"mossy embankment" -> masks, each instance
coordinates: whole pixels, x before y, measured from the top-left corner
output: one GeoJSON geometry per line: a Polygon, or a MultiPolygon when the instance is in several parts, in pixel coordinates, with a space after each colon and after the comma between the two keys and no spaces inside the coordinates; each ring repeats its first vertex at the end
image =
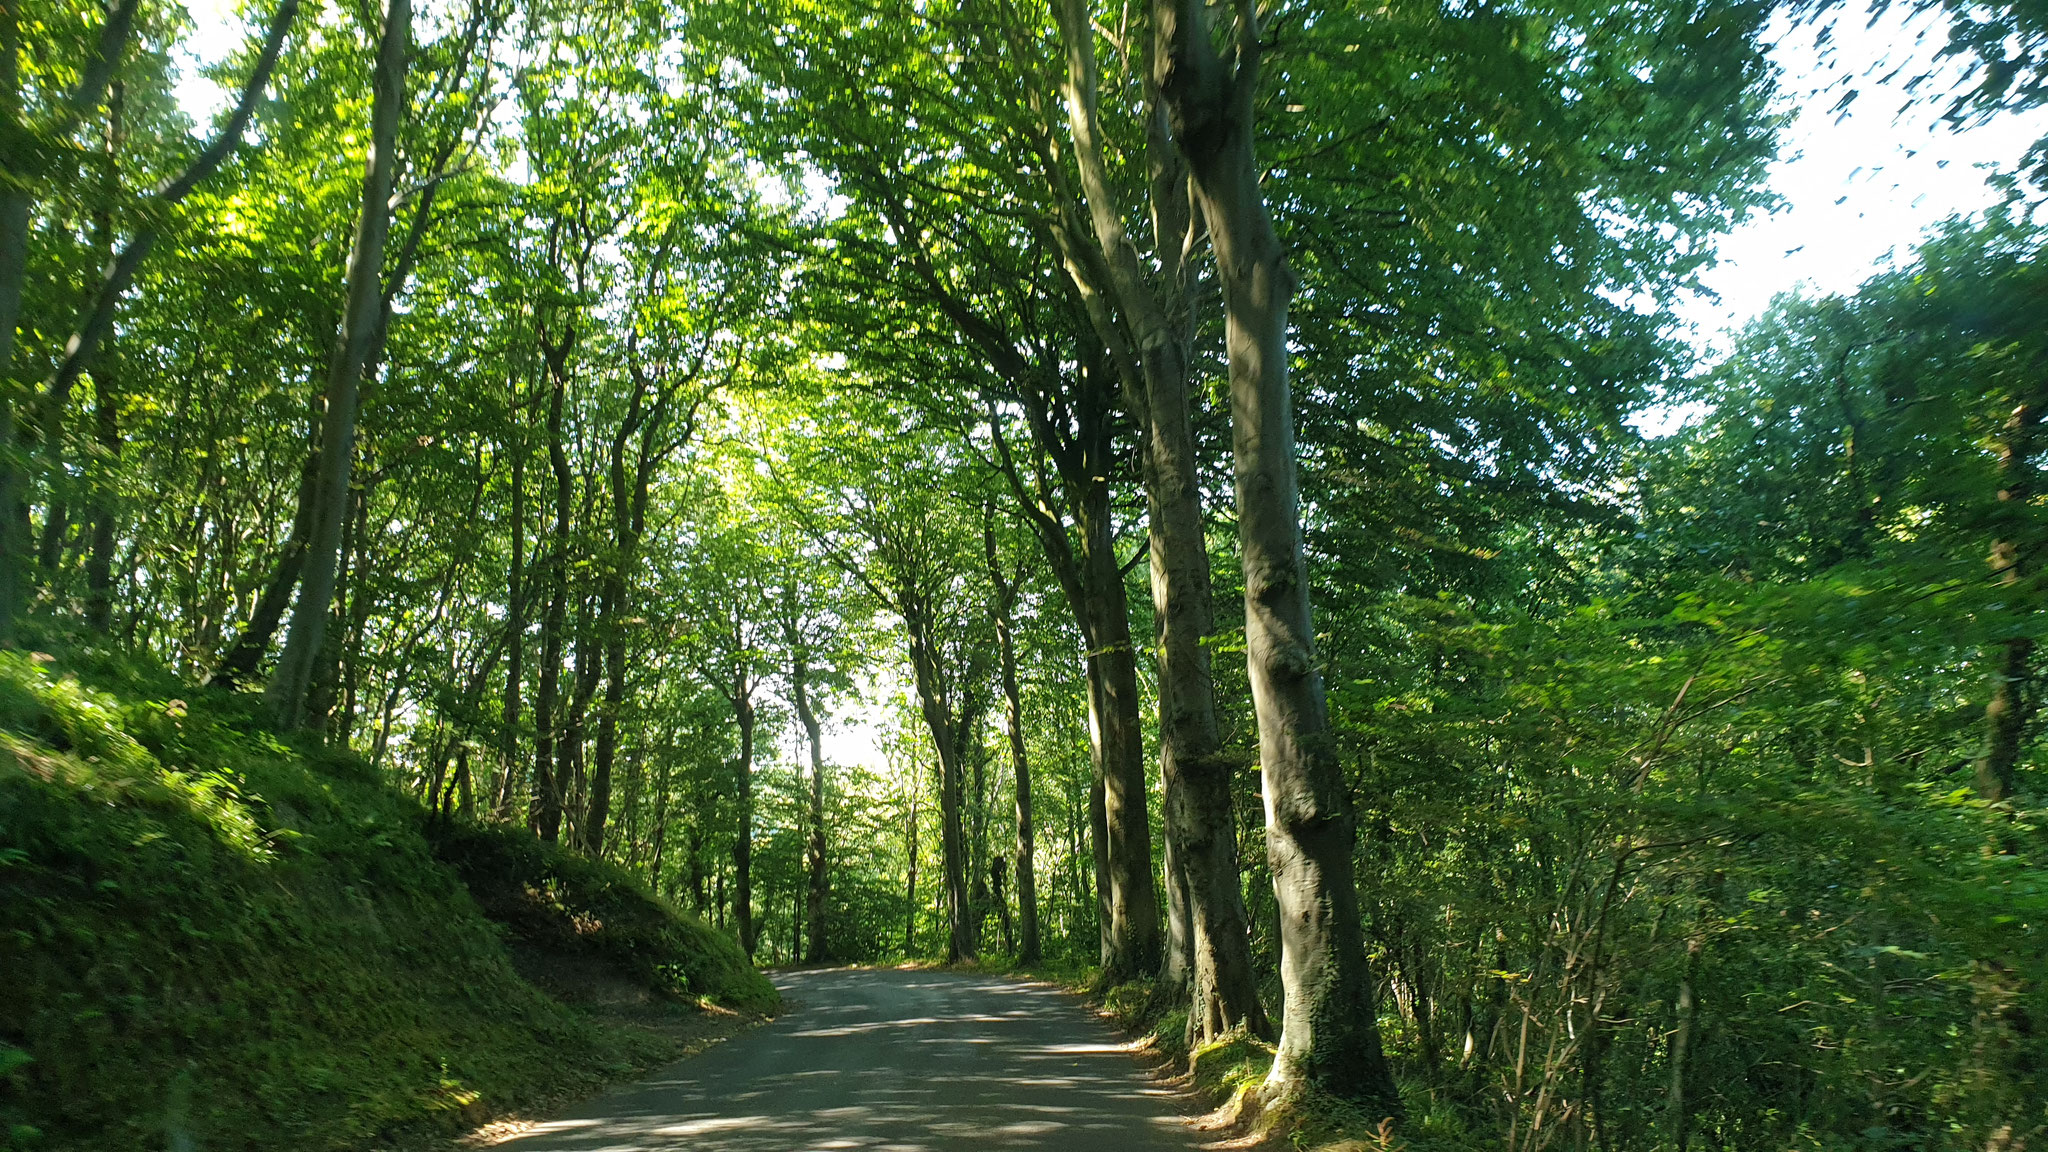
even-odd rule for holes
{"type": "Polygon", "coordinates": [[[0,989],[0,1148],[350,1149],[399,1132],[447,1128],[596,1085],[668,1056],[672,1041],[568,1006],[520,976],[513,950],[544,966],[563,956],[668,1003],[705,999],[752,1012],[772,1008],[776,995],[730,940],[666,906],[620,871],[541,846],[516,832],[439,825],[352,756],[299,749],[265,732],[247,698],[201,693],[146,669],[58,669],[48,658],[0,653],[0,989]]]}

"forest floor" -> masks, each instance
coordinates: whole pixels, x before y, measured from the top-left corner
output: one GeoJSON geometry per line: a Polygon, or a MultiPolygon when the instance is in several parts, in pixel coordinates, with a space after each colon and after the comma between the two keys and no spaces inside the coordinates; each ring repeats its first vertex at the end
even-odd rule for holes
{"type": "Polygon", "coordinates": [[[1151,1072],[1108,1022],[1053,984],[942,970],[842,968],[783,972],[774,977],[789,1009],[770,1023],[721,1044],[713,1057],[682,1060],[636,1085],[580,1104],[547,1121],[473,1138],[516,1152],[616,1152],[684,1146],[704,1152],[778,1152],[807,1147],[895,1147],[933,1150],[1057,1149],[1061,1152],[1162,1152],[1195,1148],[1193,1101],[1151,1072]]]}

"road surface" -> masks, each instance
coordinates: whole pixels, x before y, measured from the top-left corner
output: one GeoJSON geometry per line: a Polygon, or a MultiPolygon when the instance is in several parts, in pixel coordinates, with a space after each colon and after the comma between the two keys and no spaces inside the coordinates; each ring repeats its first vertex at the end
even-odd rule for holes
{"type": "Polygon", "coordinates": [[[785,974],[776,978],[792,1009],[778,1019],[675,1065],[633,1088],[607,1095],[502,1146],[512,1152],[635,1152],[674,1149],[696,1152],[795,1152],[862,1149],[874,1152],[933,1152],[1047,1149],[1063,1152],[1183,1152],[1196,1147],[1174,1092],[1153,1082],[1105,1023],[1070,996],[1045,985],[955,973],[842,969],[785,974]]]}

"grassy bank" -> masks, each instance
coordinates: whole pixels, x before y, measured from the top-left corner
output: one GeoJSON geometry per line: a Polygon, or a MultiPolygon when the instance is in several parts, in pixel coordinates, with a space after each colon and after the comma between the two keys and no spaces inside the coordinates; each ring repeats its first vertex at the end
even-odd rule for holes
{"type": "Polygon", "coordinates": [[[756,1011],[773,1006],[774,993],[729,940],[652,898],[626,875],[505,832],[431,826],[421,808],[351,756],[294,747],[265,732],[248,698],[201,693],[155,672],[0,653],[0,968],[9,974],[0,1006],[0,1146],[24,1148],[342,1149],[408,1130],[456,1127],[621,1075],[668,1054],[658,1034],[610,1025],[547,994],[514,969],[515,949],[540,966],[573,957],[657,995],[702,998],[756,1011]]]}

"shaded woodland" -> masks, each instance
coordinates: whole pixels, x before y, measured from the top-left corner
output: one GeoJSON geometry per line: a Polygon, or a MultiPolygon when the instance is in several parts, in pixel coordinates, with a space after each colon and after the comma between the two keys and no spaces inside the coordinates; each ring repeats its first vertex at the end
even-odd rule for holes
{"type": "MultiPolygon", "coordinates": [[[[205,86],[184,73],[193,19],[157,0],[0,0],[0,647],[176,680],[301,747],[345,748],[443,825],[514,830],[617,867],[734,938],[756,963],[975,960],[1139,984],[1192,1048],[1253,1038],[1275,1045],[1263,1091],[1397,1126],[1414,1149],[2018,1149],[2048,1147],[2048,889],[2042,878],[2041,640],[2048,620],[2048,282],[2038,150],[2001,175],[2005,206],[1943,226],[1850,296],[1787,295],[1710,359],[1672,319],[1724,232],[1774,203],[1766,175],[1787,110],[1765,46],[1784,21],[1854,18],[1815,4],[943,1],[883,7],[833,0],[555,5],[542,0],[249,0],[205,86]],[[1678,407],[1690,418],[1654,439],[1640,419],[1678,407]]],[[[1965,121],[2043,102],[2048,8],[1926,0],[1967,83],[1926,96],[1965,121]]],[[[0,1029],[0,1076],[33,1076],[28,1038],[0,1029]]]]}

